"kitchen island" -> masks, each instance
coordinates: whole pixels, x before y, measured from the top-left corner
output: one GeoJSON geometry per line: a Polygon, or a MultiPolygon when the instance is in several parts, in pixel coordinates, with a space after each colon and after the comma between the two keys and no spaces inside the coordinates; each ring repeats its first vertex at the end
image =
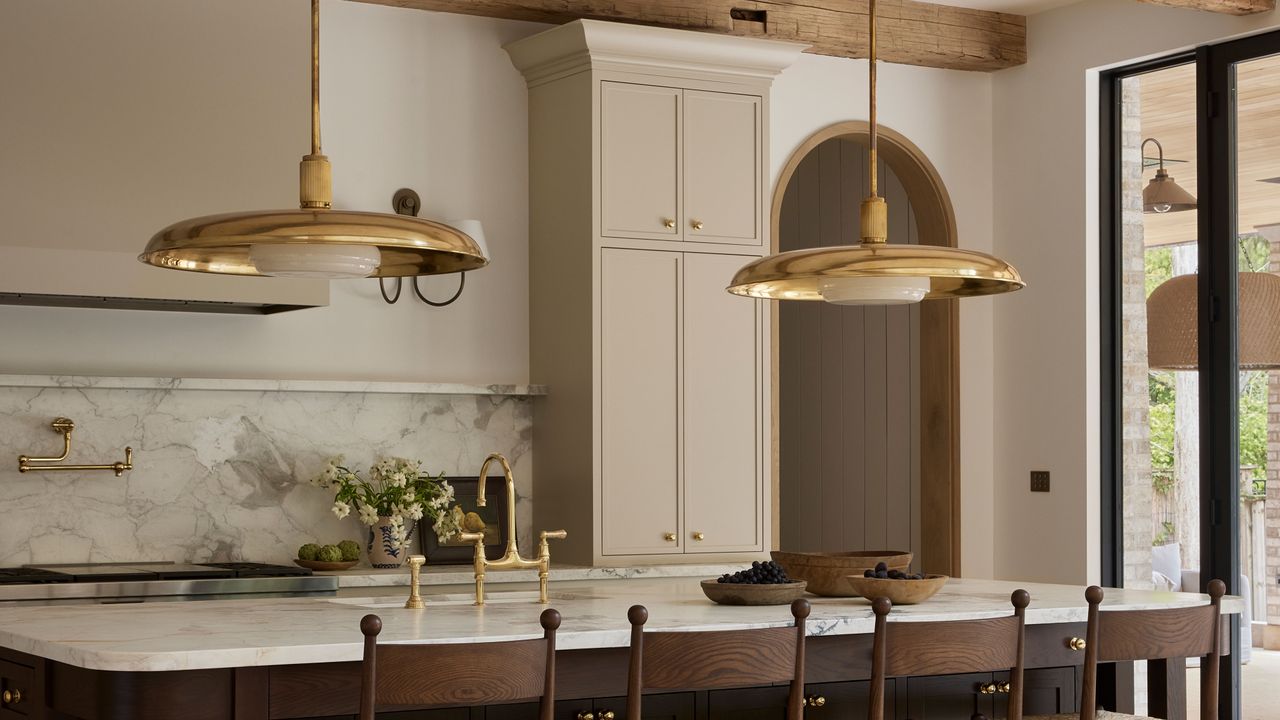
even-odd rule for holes
{"type": "MultiPolygon", "coordinates": [[[[514,584],[494,591],[483,608],[474,606],[464,588],[425,587],[426,610],[403,609],[404,588],[365,589],[354,596],[134,604],[0,607],[0,667],[7,687],[26,682],[26,701],[0,708],[0,717],[281,718],[352,715],[358,695],[358,666],[363,648],[358,620],[371,611],[384,619],[380,643],[455,643],[520,639],[541,636],[532,590],[514,584]]],[[[612,703],[625,692],[627,607],[639,603],[650,609],[649,629],[714,630],[782,626],[792,622],[786,607],[721,607],[704,599],[695,577],[555,582],[550,602],[564,617],[557,639],[557,699],[565,702],[567,717],[612,703]]],[[[1068,639],[1083,636],[1086,613],[1082,587],[953,578],[930,602],[893,609],[890,622],[991,617],[1010,613],[1009,593],[1022,586],[1033,596],[1027,615],[1028,704],[1038,712],[1073,711],[1083,653],[1070,649],[1068,639]]],[[[830,717],[859,716],[865,711],[857,698],[865,694],[873,616],[866,600],[811,597],[806,678],[814,694],[826,697],[830,717]],[[841,712],[831,697],[846,698],[841,712]]],[[[944,678],[898,678],[895,683],[896,716],[928,720],[999,712],[1000,694],[979,692],[1000,675],[988,673],[944,678]]],[[[718,693],[677,693],[666,699],[673,717],[728,717],[752,708],[766,711],[785,696],[785,686],[718,693]]],[[[1109,589],[1104,608],[1133,610],[1208,603],[1204,595],[1109,589]]],[[[1179,718],[1182,689],[1177,660],[1151,670],[1168,675],[1169,699],[1153,699],[1153,708],[1179,718]]],[[[523,717],[524,707],[448,709],[412,717],[523,717]]],[[[1223,603],[1223,614],[1241,612],[1242,601],[1228,596],[1223,603]]],[[[1112,687],[1112,695],[1121,699],[1124,689],[1112,687]]]]}

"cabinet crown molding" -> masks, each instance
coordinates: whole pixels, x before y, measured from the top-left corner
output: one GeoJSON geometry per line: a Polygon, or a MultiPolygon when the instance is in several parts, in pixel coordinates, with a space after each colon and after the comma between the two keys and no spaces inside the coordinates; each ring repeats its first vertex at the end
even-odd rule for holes
{"type": "Polygon", "coordinates": [[[707,34],[698,32],[591,20],[578,20],[508,44],[505,49],[530,86],[594,68],[608,68],[651,73],[655,71],[677,71],[742,82],[770,83],[774,77],[791,64],[809,45],[800,43],[707,34]]]}

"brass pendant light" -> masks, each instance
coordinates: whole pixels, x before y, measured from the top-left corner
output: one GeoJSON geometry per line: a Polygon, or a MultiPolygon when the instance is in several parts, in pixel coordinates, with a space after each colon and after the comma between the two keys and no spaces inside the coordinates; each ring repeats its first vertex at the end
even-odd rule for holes
{"type": "Polygon", "coordinates": [[[972,297],[1020,290],[1025,284],[1011,265],[984,253],[940,246],[887,244],[887,203],[878,194],[876,94],[876,0],[870,0],[870,51],[869,58],[870,90],[870,143],[869,176],[870,195],[861,205],[861,244],[796,250],[770,255],[747,264],[736,273],[727,291],[741,296],[786,300],[818,300],[847,305],[878,305],[911,303],[926,299],[972,297]]]}
{"type": "Polygon", "coordinates": [[[162,268],[234,275],[329,278],[398,277],[451,273],[481,268],[489,262],[476,239],[451,225],[406,215],[332,210],[331,166],[320,145],[319,90],[319,0],[311,0],[311,151],[300,163],[300,209],[239,212],[199,217],[181,221],[162,229],[153,236],[138,260],[162,268]]]}
{"type": "Polygon", "coordinates": [[[1164,167],[1163,147],[1155,138],[1147,138],[1142,142],[1140,150],[1148,143],[1154,143],[1158,149],[1159,165],[1156,174],[1143,191],[1143,213],[1162,214],[1172,212],[1178,212],[1197,209],[1197,199],[1177,184],[1164,167]]]}

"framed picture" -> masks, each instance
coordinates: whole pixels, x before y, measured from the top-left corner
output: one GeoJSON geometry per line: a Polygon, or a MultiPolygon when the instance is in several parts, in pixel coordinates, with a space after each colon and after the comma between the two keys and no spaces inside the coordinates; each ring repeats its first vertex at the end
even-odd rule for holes
{"type": "MultiPolygon", "coordinates": [[[[450,511],[461,516],[461,524],[464,530],[470,532],[483,532],[485,536],[484,546],[486,559],[499,559],[504,552],[510,530],[507,526],[506,491],[503,476],[486,478],[486,507],[481,508],[476,505],[479,477],[447,477],[446,481],[455,489],[455,505],[450,511]]],[[[424,525],[420,530],[422,551],[429,564],[471,564],[474,556],[474,544],[453,539],[441,544],[430,526],[424,525]]]]}

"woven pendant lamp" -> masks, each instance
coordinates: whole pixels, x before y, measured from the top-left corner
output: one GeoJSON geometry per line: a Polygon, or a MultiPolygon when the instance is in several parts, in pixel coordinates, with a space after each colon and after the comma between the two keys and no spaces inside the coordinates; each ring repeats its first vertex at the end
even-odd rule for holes
{"type": "MultiPolygon", "coordinates": [[[[1198,370],[1198,321],[1197,274],[1177,276],[1163,283],[1152,292],[1147,301],[1148,335],[1148,364],[1152,369],[1191,371],[1198,370]]],[[[1238,350],[1240,370],[1280,369],[1280,276],[1269,273],[1243,272],[1238,275],[1239,325],[1238,350]]]]}

